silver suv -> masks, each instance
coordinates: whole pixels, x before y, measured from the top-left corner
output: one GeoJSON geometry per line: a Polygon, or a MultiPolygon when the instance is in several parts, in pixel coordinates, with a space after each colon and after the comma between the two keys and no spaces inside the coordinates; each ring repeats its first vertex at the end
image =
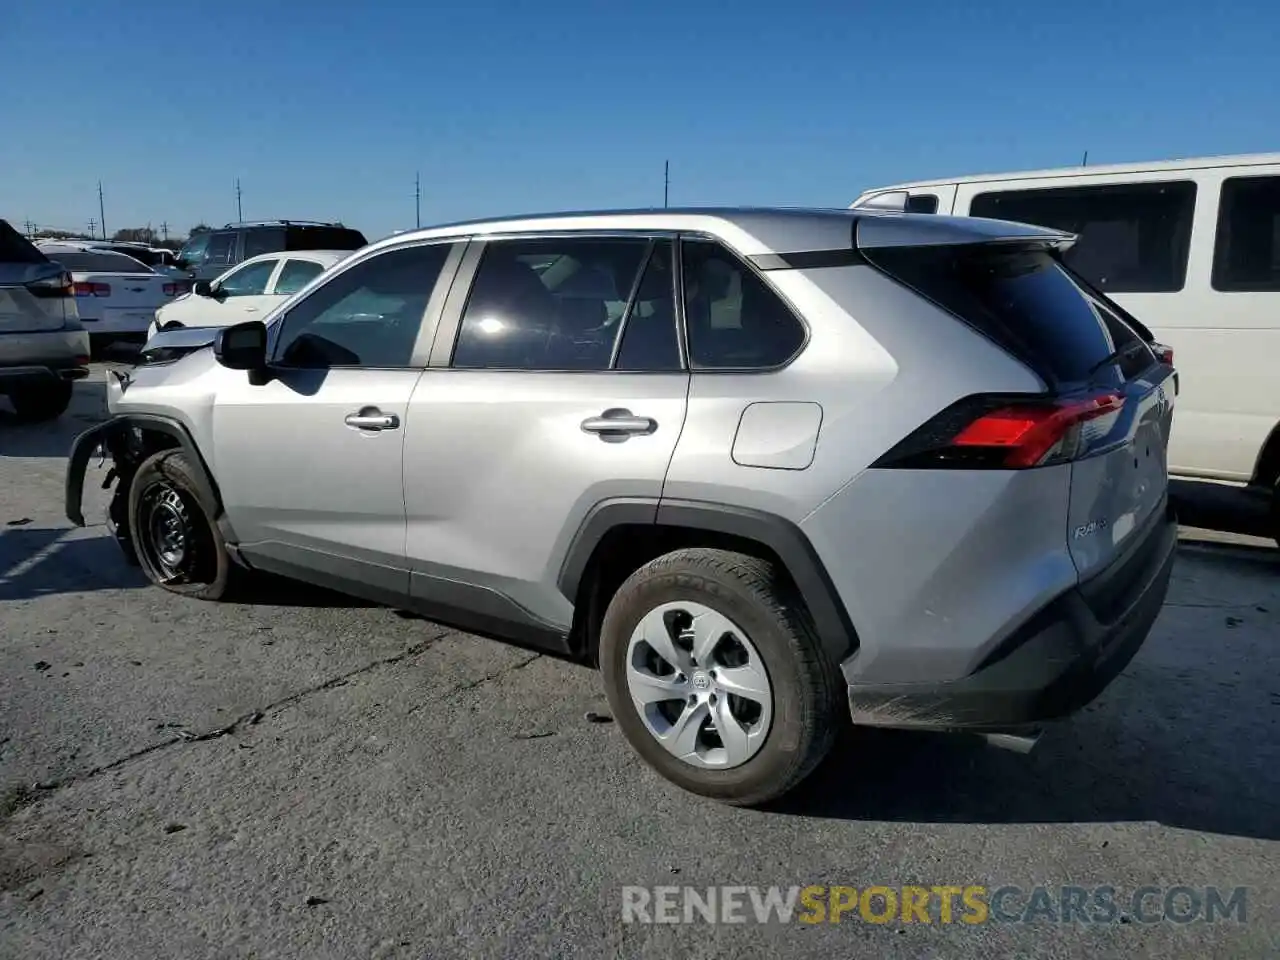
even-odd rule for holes
{"type": "Polygon", "coordinates": [[[1131,660],[1165,598],[1176,538],[1168,503],[1165,452],[1177,382],[1115,305],[1064,271],[1058,258],[1071,236],[999,221],[859,211],[700,209],[553,216],[455,225],[394,236],[368,246],[255,323],[158,334],[141,366],[108,386],[112,419],[78,438],[68,465],[67,515],[81,524],[81,489],[89,454],[103,446],[118,479],[109,515],[125,553],[164,589],[211,600],[226,596],[249,571],[281,573],[418,612],[446,624],[598,664],[617,723],[644,760],[682,788],[737,804],[761,804],[797,785],[825,755],[848,710],[857,724],[1015,734],[1087,704],[1131,660]]]}

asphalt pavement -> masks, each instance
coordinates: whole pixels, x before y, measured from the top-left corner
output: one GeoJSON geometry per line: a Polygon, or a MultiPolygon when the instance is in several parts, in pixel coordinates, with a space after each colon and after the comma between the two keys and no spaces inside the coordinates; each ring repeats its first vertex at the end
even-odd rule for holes
{"type": "Polygon", "coordinates": [[[71,438],[101,415],[102,375],[78,387],[74,408],[54,426],[19,427],[0,411],[0,958],[304,957],[1280,957],[1280,675],[1280,551],[1267,539],[1186,529],[1168,603],[1140,655],[1104,695],[1074,719],[1050,728],[1029,756],[941,735],[853,732],[804,788],[773,811],[743,811],[688,796],[656,777],[624,743],[591,670],[300,585],[273,583],[248,603],[208,604],[163,594],[121,562],[93,506],[88,529],[72,530],[61,513],[64,460],[71,438]],[[1189,888],[1247,889],[1243,916],[1178,923],[1120,910],[1114,922],[999,922],[870,922],[854,908],[838,923],[706,923],[623,923],[624,887],[827,886],[1087,887],[1143,888],[1189,888]]]}

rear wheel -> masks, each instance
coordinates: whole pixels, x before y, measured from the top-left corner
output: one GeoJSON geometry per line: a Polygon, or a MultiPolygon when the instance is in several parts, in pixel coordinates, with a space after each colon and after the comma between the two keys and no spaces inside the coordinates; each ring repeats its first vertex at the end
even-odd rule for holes
{"type": "Polygon", "coordinates": [[[139,466],[130,488],[128,506],[129,532],[140,566],[152,582],[172,592],[201,599],[216,600],[225,597],[239,571],[228,554],[225,542],[214,519],[214,505],[204,502],[190,465],[181,451],[167,450],[152,455],[139,466]]]}
{"type": "Polygon", "coordinates": [[[714,549],[694,548],[675,551],[644,565],[627,579],[610,602],[601,630],[600,663],[609,702],[624,734],[643,759],[667,779],[689,791],[737,805],[759,805],[781,796],[800,783],[828,752],[839,724],[838,671],[826,655],[800,600],[773,564],[744,554],[714,549]]]}
{"type": "Polygon", "coordinates": [[[73,387],[71,383],[66,381],[53,381],[53,382],[16,388],[10,395],[10,400],[14,408],[18,420],[24,422],[41,422],[55,419],[63,414],[68,407],[72,397],[73,387]]]}

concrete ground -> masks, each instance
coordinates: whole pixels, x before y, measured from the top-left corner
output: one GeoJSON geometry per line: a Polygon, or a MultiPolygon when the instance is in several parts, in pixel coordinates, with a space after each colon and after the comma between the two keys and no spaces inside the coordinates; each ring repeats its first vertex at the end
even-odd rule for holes
{"type": "Polygon", "coordinates": [[[1073,720],[1051,728],[1027,757],[941,736],[862,732],[849,737],[800,793],[772,812],[738,810],[685,795],[642,766],[612,723],[585,719],[608,709],[592,671],[305,587],[275,587],[248,604],[186,602],[149,587],[119,559],[101,524],[73,531],[62,516],[63,457],[74,434],[100,415],[101,378],[80,386],[74,409],[55,426],[19,427],[0,415],[0,958],[181,957],[944,957],[1266,957],[1280,954],[1280,726],[1280,551],[1269,541],[1187,529],[1167,607],[1138,658],[1102,697],[1073,720]],[[991,923],[867,923],[854,911],[837,924],[623,924],[623,887],[739,885],[1005,885],[1248,888],[1244,922],[1146,923],[1128,911],[1109,924],[991,923]]]}

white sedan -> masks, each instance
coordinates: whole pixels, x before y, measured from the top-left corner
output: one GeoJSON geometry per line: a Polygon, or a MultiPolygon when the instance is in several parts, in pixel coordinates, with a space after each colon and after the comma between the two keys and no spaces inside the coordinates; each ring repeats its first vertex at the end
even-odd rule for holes
{"type": "Polygon", "coordinates": [[[274,307],[301,289],[326,270],[351,255],[352,251],[297,250],[273,252],[244,260],[212,281],[197,281],[189,293],[158,310],[147,332],[149,341],[159,329],[175,327],[224,327],[248,320],[262,318],[274,307]]]}
{"type": "Polygon", "coordinates": [[[190,283],[156,271],[138,260],[122,253],[69,242],[37,244],[38,249],[51,260],[59,263],[71,274],[80,320],[94,341],[99,342],[120,338],[133,339],[147,330],[157,311],[190,288],[190,283]]]}

